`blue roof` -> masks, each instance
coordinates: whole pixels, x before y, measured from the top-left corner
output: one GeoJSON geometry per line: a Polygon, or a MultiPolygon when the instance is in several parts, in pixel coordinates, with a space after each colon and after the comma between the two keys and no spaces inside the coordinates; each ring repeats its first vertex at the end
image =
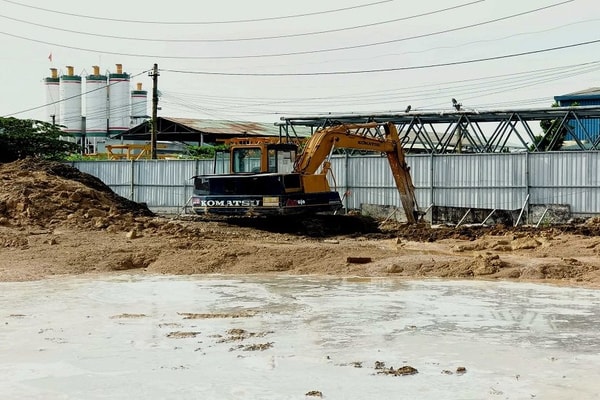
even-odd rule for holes
{"type": "Polygon", "coordinates": [[[600,99],[600,87],[594,87],[579,91],[566,94],[553,97],[557,101],[569,100],[580,99],[600,99]]]}

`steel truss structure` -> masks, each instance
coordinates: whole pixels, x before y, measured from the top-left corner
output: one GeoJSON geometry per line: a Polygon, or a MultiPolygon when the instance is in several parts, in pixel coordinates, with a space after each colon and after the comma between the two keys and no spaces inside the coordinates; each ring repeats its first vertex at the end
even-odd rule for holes
{"type": "Polygon", "coordinates": [[[458,103],[456,110],[432,112],[408,111],[401,113],[319,115],[294,117],[281,117],[280,134],[288,138],[305,136],[301,129],[310,129],[310,133],[318,129],[342,123],[391,122],[395,123],[402,138],[405,151],[409,153],[489,153],[515,151],[539,152],[554,148],[559,140],[571,141],[575,144],[571,149],[595,151],[600,150],[600,106],[557,107],[532,109],[494,110],[481,111],[468,109],[461,110],[458,103]],[[547,128],[545,136],[540,126],[541,121],[546,121],[547,128]]]}

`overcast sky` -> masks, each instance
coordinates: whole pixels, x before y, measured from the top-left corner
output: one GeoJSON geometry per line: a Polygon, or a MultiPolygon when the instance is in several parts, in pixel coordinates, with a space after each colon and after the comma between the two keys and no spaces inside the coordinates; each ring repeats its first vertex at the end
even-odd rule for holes
{"type": "Polygon", "coordinates": [[[453,96],[466,108],[485,109],[548,107],[556,96],[600,85],[600,35],[597,28],[600,20],[599,0],[434,0],[424,1],[382,0],[277,1],[273,0],[167,1],[162,2],[105,0],[98,2],[55,0],[51,2],[0,0],[0,86],[0,115],[46,120],[44,79],[53,67],[66,74],[66,65],[74,66],[76,75],[92,74],[92,65],[99,65],[102,73],[115,72],[118,62],[131,77],[132,90],[138,81],[151,93],[152,85],[148,72],[156,62],[160,68],[159,87],[161,94],[159,116],[275,122],[282,116],[327,113],[401,112],[410,104],[413,110],[450,110],[453,96]]]}

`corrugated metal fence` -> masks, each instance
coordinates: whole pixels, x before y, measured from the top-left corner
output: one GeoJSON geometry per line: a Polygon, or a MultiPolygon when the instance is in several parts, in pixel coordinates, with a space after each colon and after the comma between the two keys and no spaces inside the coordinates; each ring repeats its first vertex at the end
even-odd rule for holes
{"type": "MultiPolygon", "coordinates": [[[[409,155],[407,159],[416,189],[417,200],[422,210],[433,204],[438,206],[511,210],[520,209],[526,200],[531,204],[568,204],[574,215],[586,216],[600,213],[600,152],[553,152],[547,153],[457,154],[435,155],[409,155]]],[[[73,162],[73,166],[100,179],[120,195],[138,202],[144,202],[156,213],[183,213],[192,194],[193,184],[191,178],[195,175],[213,173],[213,160],[142,160],[137,161],[121,161],[73,162]]],[[[346,209],[361,209],[361,204],[400,205],[399,196],[386,158],[377,156],[333,156],[332,169],[335,174],[331,182],[344,197],[346,209]]]]}

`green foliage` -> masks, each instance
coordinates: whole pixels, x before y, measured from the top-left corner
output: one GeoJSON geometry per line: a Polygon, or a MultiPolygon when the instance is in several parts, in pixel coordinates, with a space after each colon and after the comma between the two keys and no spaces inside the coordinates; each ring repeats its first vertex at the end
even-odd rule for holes
{"type": "Polygon", "coordinates": [[[191,146],[186,146],[186,151],[189,158],[194,159],[210,159],[214,158],[216,151],[223,151],[227,150],[227,145],[207,146],[195,146],[189,145],[191,146]]]}
{"type": "Polygon", "coordinates": [[[66,156],[79,150],[79,146],[75,144],[61,139],[60,137],[67,135],[60,130],[60,126],[56,126],[50,123],[36,120],[26,119],[18,119],[13,117],[5,118],[0,118],[0,162],[10,162],[29,157],[35,157],[53,160],[63,160],[66,156]]]}
{"type": "MultiPolygon", "coordinates": [[[[536,149],[543,151],[555,151],[560,150],[563,145],[568,130],[564,126],[558,129],[559,120],[554,119],[552,120],[544,120],[540,121],[540,126],[545,134],[534,137],[534,143],[529,148],[530,152],[536,149]]],[[[579,102],[573,102],[570,106],[579,106],[579,102]]],[[[551,107],[559,107],[558,103],[554,102],[551,107]]]]}
{"type": "Polygon", "coordinates": [[[73,153],[68,155],[63,159],[66,161],[103,161],[108,160],[108,156],[106,153],[96,154],[92,154],[94,155],[88,154],[73,153]]]}

